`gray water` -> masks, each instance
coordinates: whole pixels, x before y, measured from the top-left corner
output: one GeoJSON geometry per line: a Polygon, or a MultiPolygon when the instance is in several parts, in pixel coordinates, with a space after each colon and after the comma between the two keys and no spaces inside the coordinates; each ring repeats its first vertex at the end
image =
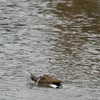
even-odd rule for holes
{"type": "Polygon", "coordinates": [[[0,0],[0,100],[100,100],[100,1],[98,0],[0,0]],[[38,75],[47,74],[53,75],[62,80],[63,82],[63,89],[56,89],[40,87],[31,85],[32,84],[27,84],[27,75],[32,72],[38,75]]]}

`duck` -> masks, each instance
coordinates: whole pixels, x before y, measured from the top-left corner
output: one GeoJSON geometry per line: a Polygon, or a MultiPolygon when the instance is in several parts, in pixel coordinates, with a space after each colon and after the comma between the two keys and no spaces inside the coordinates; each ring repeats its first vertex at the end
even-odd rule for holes
{"type": "Polygon", "coordinates": [[[62,87],[62,81],[47,74],[45,74],[41,76],[37,77],[38,76],[34,76],[36,75],[31,73],[30,78],[33,82],[34,81],[35,84],[39,86],[42,86],[54,88],[58,88],[62,87]]]}

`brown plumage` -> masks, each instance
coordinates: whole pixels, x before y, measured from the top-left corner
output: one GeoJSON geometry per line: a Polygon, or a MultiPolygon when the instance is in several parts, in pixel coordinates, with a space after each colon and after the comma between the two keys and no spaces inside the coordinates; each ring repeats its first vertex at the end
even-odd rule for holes
{"type": "Polygon", "coordinates": [[[57,88],[61,87],[61,83],[62,83],[60,80],[45,74],[45,75],[37,77],[33,74],[31,74],[30,79],[31,77],[31,81],[32,79],[37,85],[42,86],[50,87],[57,88]]]}
{"type": "Polygon", "coordinates": [[[40,80],[37,82],[40,84],[53,84],[60,85],[61,83],[61,81],[57,79],[47,75],[42,75],[44,76],[41,76],[40,80]]]}

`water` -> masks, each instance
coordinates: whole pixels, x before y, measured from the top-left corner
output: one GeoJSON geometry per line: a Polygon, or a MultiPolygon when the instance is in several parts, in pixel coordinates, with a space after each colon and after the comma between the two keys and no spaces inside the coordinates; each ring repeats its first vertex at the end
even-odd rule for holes
{"type": "Polygon", "coordinates": [[[0,0],[0,100],[48,100],[62,100],[60,99],[67,100],[100,100],[100,6],[100,1],[98,0],[39,0],[0,0]],[[26,77],[29,71],[39,75],[46,73],[55,76],[60,79],[64,82],[62,89],[41,88],[27,84],[27,79],[26,77]]]}

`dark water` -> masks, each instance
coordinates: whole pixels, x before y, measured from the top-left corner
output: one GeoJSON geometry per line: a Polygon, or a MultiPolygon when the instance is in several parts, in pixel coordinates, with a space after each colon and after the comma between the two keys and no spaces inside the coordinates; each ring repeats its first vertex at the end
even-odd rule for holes
{"type": "Polygon", "coordinates": [[[100,100],[100,1],[98,0],[0,0],[0,100],[100,100]],[[52,75],[54,75],[62,80],[64,84],[62,89],[54,89],[35,87],[30,87],[31,85],[27,86],[26,81],[27,83],[26,75],[27,77],[28,72],[33,72],[40,75],[46,73],[52,75]]]}

